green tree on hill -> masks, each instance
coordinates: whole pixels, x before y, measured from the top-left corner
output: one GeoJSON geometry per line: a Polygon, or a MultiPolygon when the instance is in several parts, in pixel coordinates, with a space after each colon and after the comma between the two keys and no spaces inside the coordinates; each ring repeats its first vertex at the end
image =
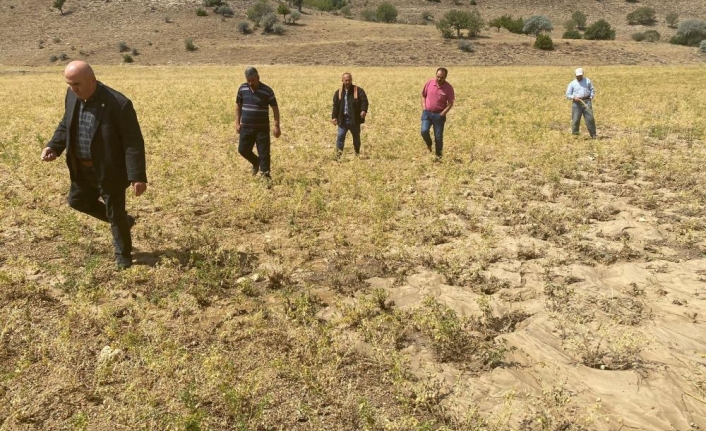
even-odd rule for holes
{"type": "Polygon", "coordinates": [[[64,14],[63,9],[64,3],[65,5],[65,0],[53,0],[53,8],[55,8],[59,10],[61,15],[63,15],[64,14]]]}
{"type": "Polygon", "coordinates": [[[283,3],[280,3],[277,8],[277,14],[279,14],[283,15],[283,20],[286,24],[287,21],[286,16],[290,14],[292,12],[291,11],[287,5],[283,3]]]}
{"type": "Polygon", "coordinates": [[[391,4],[387,2],[383,2],[377,7],[376,13],[377,21],[386,23],[390,23],[395,22],[398,15],[397,9],[391,4]]]}

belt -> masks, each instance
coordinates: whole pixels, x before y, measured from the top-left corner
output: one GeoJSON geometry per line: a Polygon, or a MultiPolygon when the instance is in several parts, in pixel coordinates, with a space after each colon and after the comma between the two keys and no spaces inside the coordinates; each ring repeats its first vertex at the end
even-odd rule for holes
{"type": "Polygon", "coordinates": [[[77,162],[82,166],[87,167],[92,167],[93,165],[93,161],[90,159],[82,159],[76,158],[77,162]]]}

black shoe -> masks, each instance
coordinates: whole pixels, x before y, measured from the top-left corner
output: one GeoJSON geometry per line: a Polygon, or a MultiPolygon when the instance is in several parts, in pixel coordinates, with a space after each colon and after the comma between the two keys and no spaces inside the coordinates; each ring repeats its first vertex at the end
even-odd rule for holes
{"type": "Polygon", "coordinates": [[[254,176],[258,174],[259,170],[259,166],[257,165],[253,165],[252,168],[252,175],[254,176]]]}
{"type": "Polygon", "coordinates": [[[132,259],[133,258],[120,255],[121,256],[116,256],[116,262],[117,268],[118,270],[122,270],[130,268],[132,265],[132,259]]]}

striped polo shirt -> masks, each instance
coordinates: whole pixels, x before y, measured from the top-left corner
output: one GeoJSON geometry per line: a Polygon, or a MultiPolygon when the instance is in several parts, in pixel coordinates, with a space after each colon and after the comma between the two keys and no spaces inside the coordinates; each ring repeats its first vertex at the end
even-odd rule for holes
{"type": "Polygon", "coordinates": [[[257,90],[253,91],[247,83],[242,83],[238,90],[236,100],[236,104],[242,107],[241,120],[241,127],[255,129],[269,129],[269,107],[277,107],[277,101],[273,90],[268,86],[261,82],[257,90]]]}

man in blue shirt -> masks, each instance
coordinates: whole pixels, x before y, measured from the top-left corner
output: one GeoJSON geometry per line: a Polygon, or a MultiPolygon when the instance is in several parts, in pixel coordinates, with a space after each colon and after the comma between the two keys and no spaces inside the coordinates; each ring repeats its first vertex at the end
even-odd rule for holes
{"type": "Polygon", "coordinates": [[[274,120],[272,131],[275,137],[279,138],[281,134],[280,125],[280,115],[276,98],[272,89],[260,81],[258,71],[253,67],[248,67],[245,71],[246,83],[241,84],[237,92],[235,116],[236,131],[239,135],[239,153],[252,164],[252,172],[254,176],[260,171],[265,178],[270,179],[270,143],[269,120],[269,108],[272,108],[274,120]],[[257,145],[257,156],[252,150],[257,145]]]}
{"type": "Polygon", "coordinates": [[[596,138],[596,128],[592,108],[592,100],[595,95],[595,89],[591,81],[583,76],[584,72],[582,68],[575,69],[576,79],[569,83],[566,92],[566,98],[572,101],[572,133],[578,136],[581,116],[583,116],[591,138],[596,138]]]}

